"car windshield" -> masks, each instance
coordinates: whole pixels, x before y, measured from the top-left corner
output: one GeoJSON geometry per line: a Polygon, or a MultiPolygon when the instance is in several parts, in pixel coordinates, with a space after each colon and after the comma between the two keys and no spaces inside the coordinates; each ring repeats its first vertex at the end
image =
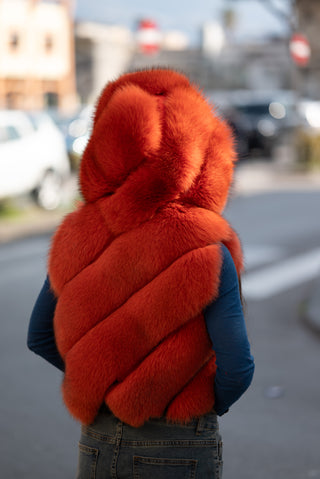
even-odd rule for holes
{"type": "Polygon", "coordinates": [[[268,115],[269,113],[269,103],[265,103],[263,104],[245,105],[241,105],[237,106],[237,109],[243,113],[247,115],[258,116],[268,115]]]}

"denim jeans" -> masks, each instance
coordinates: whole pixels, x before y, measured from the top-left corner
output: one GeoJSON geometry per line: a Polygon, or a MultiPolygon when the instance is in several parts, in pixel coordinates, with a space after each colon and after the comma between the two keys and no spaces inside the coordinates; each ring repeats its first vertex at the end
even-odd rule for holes
{"type": "Polygon", "coordinates": [[[222,443],[216,414],[210,413],[185,425],[167,424],[165,419],[152,419],[139,428],[134,428],[122,422],[104,408],[99,414],[93,424],[89,426],[82,426],[82,432],[79,444],[79,458],[77,479],[177,479],[220,479],[222,475],[222,443]]]}

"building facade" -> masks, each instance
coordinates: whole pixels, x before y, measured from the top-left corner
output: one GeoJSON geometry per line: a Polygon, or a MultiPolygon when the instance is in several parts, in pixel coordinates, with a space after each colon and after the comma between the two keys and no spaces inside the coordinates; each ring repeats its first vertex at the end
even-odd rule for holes
{"type": "Polygon", "coordinates": [[[77,89],[81,103],[91,103],[96,101],[97,97],[107,82],[115,79],[127,69],[130,62],[134,46],[133,35],[129,29],[120,25],[107,25],[99,23],[89,22],[79,22],[75,28],[75,43],[76,65],[77,89]]]}
{"type": "Polygon", "coordinates": [[[67,1],[29,0],[0,0],[0,108],[41,109],[47,107],[57,107],[63,110],[71,110],[76,107],[77,100],[75,78],[74,42],[71,3],[67,1]]]}

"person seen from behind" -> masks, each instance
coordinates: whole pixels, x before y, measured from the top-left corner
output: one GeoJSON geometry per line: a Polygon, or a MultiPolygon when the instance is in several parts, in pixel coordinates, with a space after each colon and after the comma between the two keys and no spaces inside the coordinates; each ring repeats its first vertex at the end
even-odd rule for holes
{"type": "Polygon", "coordinates": [[[169,69],[152,69],[125,74],[105,87],[97,103],[92,133],[80,165],[79,179],[83,203],[65,218],[53,237],[48,259],[48,275],[34,307],[29,324],[28,347],[64,372],[62,389],[64,402],[71,415],[82,424],[77,479],[133,478],[138,479],[222,478],[222,444],[217,417],[225,414],[247,389],[252,381],[254,367],[243,314],[239,286],[243,265],[243,256],[239,238],[222,214],[227,201],[236,159],[231,130],[215,113],[197,87],[181,74],[169,69]]]}

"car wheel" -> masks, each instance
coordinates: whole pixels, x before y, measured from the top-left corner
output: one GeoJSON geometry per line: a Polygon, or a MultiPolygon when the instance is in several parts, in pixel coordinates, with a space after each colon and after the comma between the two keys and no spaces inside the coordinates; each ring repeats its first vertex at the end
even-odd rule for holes
{"type": "Polygon", "coordinates": [[[52,171],[47,171],[44,176],[40,184],[35,193],[36,201],[40,207],[46,210],[53,210],[57,208],[60,204],[62,199],[62,179],[60,175],[56,172],[52,171]]]}

